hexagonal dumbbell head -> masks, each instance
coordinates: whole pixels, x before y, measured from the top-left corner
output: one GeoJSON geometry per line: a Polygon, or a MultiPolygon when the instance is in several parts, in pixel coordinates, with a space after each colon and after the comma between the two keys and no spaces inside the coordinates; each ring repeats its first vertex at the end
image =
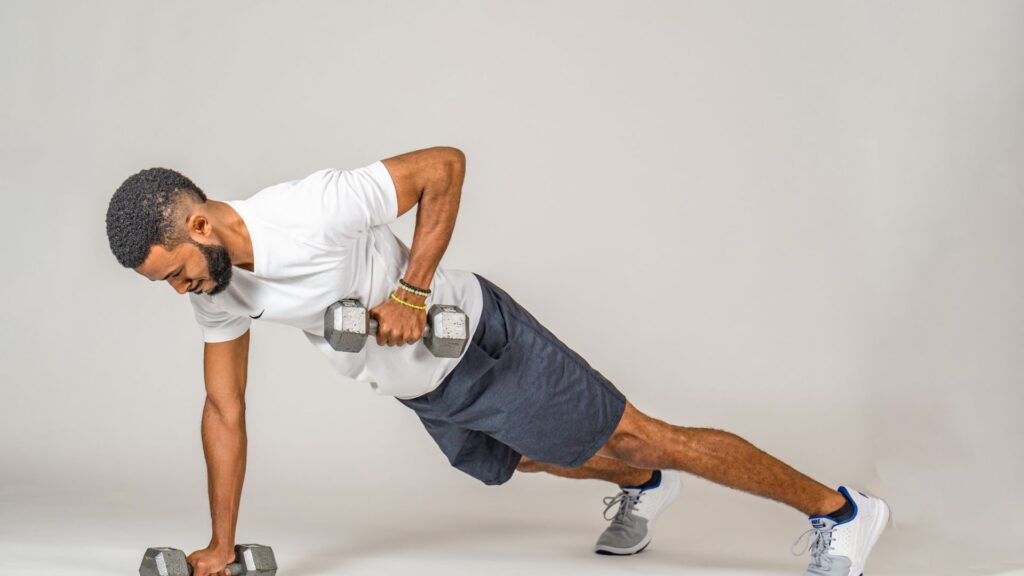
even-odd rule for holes
{"type": "MultiPolygon", "coordinates": [[[[236,561],[226,566],[232,576],[252,575],[257,576],[276,576],[277,567],[275,555],[270,547],[254,544],[235,545],[236,561]]],[[[181,550],[170,548],[149,548],[146,552],[139,569],[140,576],[191,576],[192,572],[191,566],[187,562],[185,553],[181,550]]]]}
{"type": "Polygon", "coordinates": [[[425,338],[425,344],[434,356],[441,357],[457,358],[461,355],[469,339],[469,323],[468,316],[462,310],[455,306],[435,304],[428,310],[428,325],[430,329],[425,338]]]}
{"type": "Polygon", "coordinates": [[[276,559],[272,550],[270,547],[256,544],[241,544],[235,546],[236,558],[236,562],[242,566],[242,571],[238,572],[239,575],[272,576],[276,575],[277,568],[276,559]]]}
{"type": "Polygon", "coordinates": [[[189,576],[191,571],[183,551],[171,548],[148,548],[145,554],[139,569],[140,576],[189,576]]]}
{"type": "Polygon", "coordinates": [[[332,304],[325,313],[325,326],[324,337],[334,350],[346,352],[360,352],[364,346],[367,338],[370,333],[368,311],[358,300],[346,299],[332,304]]]}

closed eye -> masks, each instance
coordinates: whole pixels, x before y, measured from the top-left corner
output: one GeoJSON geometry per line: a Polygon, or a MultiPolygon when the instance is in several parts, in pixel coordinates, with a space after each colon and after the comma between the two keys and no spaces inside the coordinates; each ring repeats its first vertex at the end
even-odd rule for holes
{"type": "Polygon", "coordinates": [[[183,267],[178,269],[175,273],[171,274],[169,274],[162,279],[162,281],[165,281],[173,277],[176,277],[182,273],[183,269],[183,267]]]}

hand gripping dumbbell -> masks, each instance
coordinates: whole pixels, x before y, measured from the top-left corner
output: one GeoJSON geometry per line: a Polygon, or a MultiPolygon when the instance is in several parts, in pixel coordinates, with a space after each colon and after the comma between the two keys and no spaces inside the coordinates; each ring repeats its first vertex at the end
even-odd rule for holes
{"type": "MultiPolygon", "coordinates": [[[[254,544],[235,545],[236,562],[227,565],[227,569],[232,576],[252,575],[259,576],[275,576],[277,571],[276,559],[270,547],[254,544]]],[[[170,548],[149,548],[146,552],[139,569],[140,576],[191,576],[193,572],[192,568],[187,562],[185,553],[181,550],[170,548]]]]}
{"type": "MultiPolygon", "coordinates": [[[[377,333],[377,321],[370,318],[366,309],[359,300],[347,299],[333,303],[327,310],[325,316],[324,336],[334,350],[346,352],[360,352],[363,348],[368,337],[377,333]]],[[[469,339],[469,318],[462,310],[455,306],[436,304],[431,306],[427,313],[427,324],[423,336],[424,344],[435,357],[450,358],[460,357],[469,339]]]]}

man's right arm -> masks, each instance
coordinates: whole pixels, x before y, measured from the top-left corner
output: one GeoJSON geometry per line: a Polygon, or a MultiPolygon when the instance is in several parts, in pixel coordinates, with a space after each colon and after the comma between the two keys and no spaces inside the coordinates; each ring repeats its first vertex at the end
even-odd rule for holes
{"type": "Polygon", "coordinates": [[[202,439],[208,474],[208,489],[212,522],[212,537],[208,547],[189,556],[197,575],[211,573],[223,569],[224,564],[232,561],[234,555],[235,531],[246,464],[245,390],[246,386],[250,331],[231,341],[204,344],[204,372],[207,395],[202,418],[202,439]]]}

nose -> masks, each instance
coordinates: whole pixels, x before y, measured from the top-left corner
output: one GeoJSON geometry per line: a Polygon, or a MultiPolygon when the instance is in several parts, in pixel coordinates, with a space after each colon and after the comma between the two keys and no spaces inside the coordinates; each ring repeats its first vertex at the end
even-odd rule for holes
{"type": "Polygon", "coordinates": [[[169,279],[168,281],[172,286],[178,294],[185,294],[187,290],[190,283],[187,279],[181,278],[179,279],[169,279]]]}

